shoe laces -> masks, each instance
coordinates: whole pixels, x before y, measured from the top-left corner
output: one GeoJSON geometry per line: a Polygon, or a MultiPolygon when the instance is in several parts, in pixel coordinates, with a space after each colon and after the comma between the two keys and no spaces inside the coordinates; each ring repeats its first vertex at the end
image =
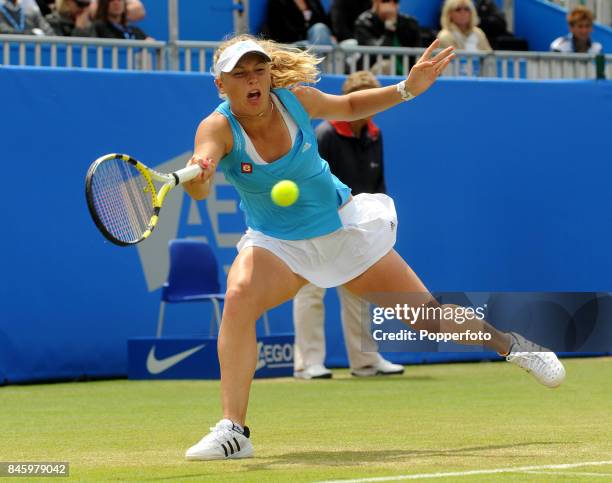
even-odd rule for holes
{"type": "Polygon", "coordinates": [[[236,426],[230,421],[225,419],[220,421],[213,427],[209,427],[210,433],[205,436],[201,441],[204,442],[215,441],[219,443],[223,443],[229,439],[234,435],[230,434],[233,432],[240,434],[242,434],[235,430],[236,426]],[[228,425],[231,424],[231,427],[228,425]]]}
{"type": "Polygon", "coordinates": [[[515,352],[523,352],[527,353],[534,352],[552,352],[544,347],[526,339],[522,336],[515,333],[511,333],[512,338],[514,342],[513,343],[511,348],[510,353],[515,352]]]}
{"type": "Polygon", "coordinates": [[[541,352],[513,352],[508,355],[507,359],[512,362],[517,362],[521,367],[537,372],[541,372],[549,366],[548,361],[546,361],[545,353],[541,352]]]}

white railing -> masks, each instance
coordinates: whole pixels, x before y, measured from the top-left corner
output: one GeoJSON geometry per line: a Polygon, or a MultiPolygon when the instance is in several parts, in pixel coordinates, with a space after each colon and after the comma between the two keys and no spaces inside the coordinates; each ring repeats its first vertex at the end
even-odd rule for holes
{"type": "MultiPolygon", "coordinates": [[[[454,77],[488,77],[510,79],[593,79],[597,77],[596,56],[592,54],[565,54],[549,52],[521,52],[499,51],[488,53],[473,53],[458,51],[456,57],[443,75],[454,77]]],[[[324,59],[320,66],[323,73],[350,73],[360,69],[373,69],[377,74],[390,75],[404,75],[425,50],[421,48],[377,47],[360,46],[336,48],[312,45],[311,50],[324,59]]],[[[180,70],[191,72],[210,72],[213,54],[219,42],[191,42],[177,41],[180,70]]],[[[607,56],[607,78],[611,78],[612,56],[607,56]]]]}
{"type": "Polygon", "coordinates": [[[570,10],[579,5],[583,5],[587,7],[595,14],[596,20],[598,22],[608,26],[612,25],[612,0],[548,0],[570,10]]]}
{"type": "Polygon", "coordinates": [[[166,43],[157,41],[146,41],[88,38],[11,35],[0,35],[0,65],[97,68],[135,70],[165,70],[166,43]]]}
{"type": "MultiPolygon", "coordinates": [[[[210,72],[214,52],[220,43],[216,41],[197,41],[157,42],[126,40],[8,35],[0,35],[0,65],[97,68],[128,70],[176,70],[186,72],[210,72]]],[[[612,55],[598,57],[591,54],[566,54],[550,52],[518,52],[500,51],[485,53],[474,53],[459,51],[443,75],[454,77],[486,77],[510,79],[591,79],[605,77],[612,80],[612,55]]],[[[378,75],[405,75],[425,50],[421,48],[346,46],[333,48],[328,46],[313,46],[309,48],[323,60],[320,66],[322,73],[346,74],[362,69],[371,69],[378,75]]]]}

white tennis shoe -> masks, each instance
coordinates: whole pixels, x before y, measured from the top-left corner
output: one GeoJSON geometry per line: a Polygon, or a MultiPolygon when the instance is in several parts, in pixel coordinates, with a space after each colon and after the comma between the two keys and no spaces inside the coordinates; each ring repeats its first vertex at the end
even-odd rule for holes
{"type": "Polygon", "coordinates": [[[314,364],[306,367],[300,371],[294,371],[294,378],[301,379],[309,380],[314,379],[328,379],[332,378],[332,372],[323,365],[319,364],[314,364]]]}
{"type": "Polygon", "coordinates": [[[552,351],[536,344],[513,332],[510,333],[513,341],[510,349],[510,353],[505,357],[507,361],[520,367],[533,375],[539,382],[548,387],[552,388],[556,388],[564,381],[566,372],[563,365],[552,351]]]}
{"type": "Polygon", "coordinates": [[[366,377],[384,375],[398,375],[404,373],[404,367],[401,365],[395,364],[383,358],[379,358],[381,359],[374,365],[352,370],[351,373],[353,376],[360,377],[366,377]]]}
{"type": "Polygon", "coordinates": [[[254,452],[252,444],[249,438],[250,434],[248,427],[241,428],[228,419],[223,419],[214,426],[210,428],[210,433],[203,437],[198,443],[187,450],[184,457],[188,460],[209,460],[230,459],[247,458],[252,457],[254,452]]]}

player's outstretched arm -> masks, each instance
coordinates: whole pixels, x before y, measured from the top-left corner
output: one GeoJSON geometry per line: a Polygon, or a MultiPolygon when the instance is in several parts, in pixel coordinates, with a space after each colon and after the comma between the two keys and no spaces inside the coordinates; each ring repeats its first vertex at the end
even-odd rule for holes
{"type": "Polygon", "coordinates": [[[200,200],[205,199],[209,195],[215,171],[218,163],[231,149],[232,138],[230,129],[226,119],[221,115],[217,113],[213,113],[201,122],[197,130],[194,145],[194,154],[187,163],[187,165],[199,164],[203,169],[202,173],[192,180],[183,184],[184,188],[190,196],[196,200],[200,200]]]}
{"type": "MultiPolygon", "coordinates": [[[[350,121],[365,118],[386,110],[402,102],[402,96],[396,85],[392,86],[363,90],[340,96],[326,94],[314,88],[308,87],[298,87],[293,91],[311,117],[325,119],[350,121]]],[[[433,52],[440,42],[436,39],[427,49],[410,71],[408,78],[404,81],[405,90],[415,97],[427,91],[443,71],[454,56],[454,47],[448,47],[432,57],[433,52]]]]}

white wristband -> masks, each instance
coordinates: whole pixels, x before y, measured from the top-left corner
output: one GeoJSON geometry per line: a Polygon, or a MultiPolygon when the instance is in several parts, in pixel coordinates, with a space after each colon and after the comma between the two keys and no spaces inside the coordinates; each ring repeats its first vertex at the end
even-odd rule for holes
{"type": "Polygon", "coordinates": [[[406,89],[406,82],[407,81],[403,80],[396,85],[396,89],[397,91],[400,95],[403,101],[409,101],[415,98],[416,96],[414,95],[406,89]]]}

